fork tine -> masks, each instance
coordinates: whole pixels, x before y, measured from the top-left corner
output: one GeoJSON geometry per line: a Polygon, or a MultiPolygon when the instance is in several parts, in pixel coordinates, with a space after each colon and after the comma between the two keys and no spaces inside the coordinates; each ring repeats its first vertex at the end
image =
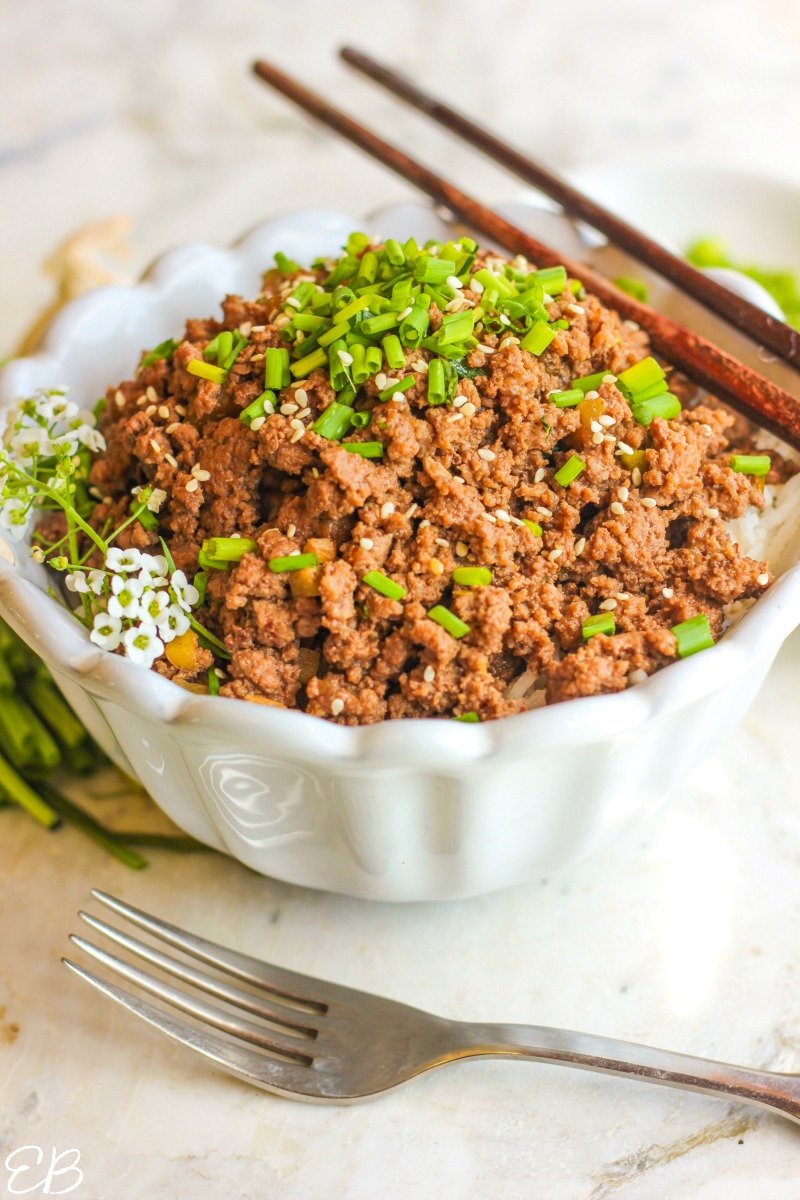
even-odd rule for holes
{"type": "MultiPolygon", "coordinates": [[[[264,1051],[289,1057],[307,1066],[312,1062],[312,1057],[290,1045],[282,1044],[267,1036],[267,1031],[254,1023],[243,1018],[235,1018],[200,999],[182,992],[170,984],[158,979],[76,935],[69,935],[73,943],[117,974],[163,1001],[199,1020],[232,1036],[257,1046],[264,1051]]],[[[286,1034],[288,1042],[294,1042],[298,1040],[286,1034]]]]}
{"type": "Polygon", "coordinates": [[[255,995],[195,969],[120,931],[93,915],[80,911],[79,917],[92,928],[136,956],[163,971],[213,996],[263,1019],[282,1027],[282,1031],[314,1039],[318,1031],[312,1026],[298,1020],[298,1010],[278,1004],[269,1005],[255,995]]]}
{"type": "Polygon", "coordinates": [[[251,984],[265,988],[286,999],[305,1005],[318,1012],[324,1012],[328,1005],[314,998],[313,992],[321,986],[321,981],[266,963],[180,929],[97,889],[92,889],[92,895],[99,901],[133,924],[185,953],[251,984]]]}
{"type": "Polygon", "coordinates": [[[315,1077],[313,1071],[299,1064],[266,1057],[244,1046],[226,1041],[170,1015],[96,975],[65,957],[62,962],[73,973],[105,995],[173,1040],[194,1050],[226,1071],[255,1085],[291,1098],[301,1098],[324,1101],[326,1097],[318,1095],[314,1088],[315,1077]]]}

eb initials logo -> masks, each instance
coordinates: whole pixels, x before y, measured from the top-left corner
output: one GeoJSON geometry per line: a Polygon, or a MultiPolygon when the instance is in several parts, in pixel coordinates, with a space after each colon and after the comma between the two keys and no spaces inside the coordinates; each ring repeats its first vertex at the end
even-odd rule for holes
{"type": "Polygon", "coordinates": [[[6,1157],[4,1164],[10,1175],[6,1185],[6,1191],[14,1196],[39,1192],[43,1195],[65,1195],[75,1190],[83,1182],[83,1172],[77,1165],[80,1160],[80,1153],[76,1148],[59,1153],[54,1146],[47,1162],[44,1150],[39,1146],[29,1145],[17,1148],[6,1157]]]}

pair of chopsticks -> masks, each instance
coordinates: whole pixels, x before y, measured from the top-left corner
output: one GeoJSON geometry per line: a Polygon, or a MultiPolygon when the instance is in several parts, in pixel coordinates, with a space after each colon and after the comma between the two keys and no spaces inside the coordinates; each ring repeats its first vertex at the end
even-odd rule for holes
{"type": "MultiPolygon", "coordinates": [[[[296,80],[265,61],[258,61],[253,69],[260,78],[331,129],[409,181],[476,230],[514,254],[521,254],[539,267],[563,265],[570,276],[578,278],[607,305],[648,332],[653,349],[705,389],[729,403],[731,407],[800,449],[800,403],[789,393],[717,346],[623,292],[597,272],[556,252],[346,114],[296,80]]],[[[435,99],[401,75],[359,51],[344,48],[341,55],[349,64],[560,203],[566,212],[589,223],[622,248],[792,366],[800,369],[800,333],[707,277],[462,114],[435,99]]]]}

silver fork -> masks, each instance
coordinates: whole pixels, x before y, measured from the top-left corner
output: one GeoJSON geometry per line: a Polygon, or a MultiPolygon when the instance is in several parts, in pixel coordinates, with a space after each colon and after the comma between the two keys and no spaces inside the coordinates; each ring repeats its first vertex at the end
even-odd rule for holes
{"type": "Polygon", "coordinates": [[[193,1018],[194,1024],[178,1018],[65,958],[65,965],[85,981],[169,1037],[193,1049],[229,1073],[267,1090],[308,1102],[351,1104],[389,1090],[435,1067],[470,1057],[498,1056],[569,1065],[757,1104],[800,1123],[800,1075],[759,1071],[596,1036],[546,1027],[471,1023],[445,1019],[395,1001],[277,967],[191,934],[95,889],[94,898],[145,933],[219,972],[212,975],[141,941],[84,912],[79,915],[92,929],[159,971],[195,989],[186,992],[74,934],[71,940],[115,974],[193,1018]],[[213,996],[227,1007],[210,1004],[195,992],[213,996]]]}

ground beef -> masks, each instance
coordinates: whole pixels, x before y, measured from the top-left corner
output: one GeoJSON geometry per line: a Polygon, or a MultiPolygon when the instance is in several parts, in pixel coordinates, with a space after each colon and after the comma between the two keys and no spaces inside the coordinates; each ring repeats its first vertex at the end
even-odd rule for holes
{"type": "MultiPolygon", "coordinates": [[[[764,502],[760,481],[729,468],[734,417],[711,399],[644,427],[636,422],[614,376],[648,354],[646,337],[590,296],[565,294],[548,305],[549,320],[570,322],[538,357],[522,349],[515,337],[484,330],[451,403],[433,408],[427,401],[428,350],[407,350],[405,370],[386,374],[413,376],[411,388],[382,403],[377,397],[386,380],[370,378],[354,400],[363,422],[347,439],[382,443],[382,458],[360,457],[312,431],[311,425],[335,398],[326,369],[280,391],[278,411],[252,429],[238,417],[263,391],[265,349],[284,345],[285,298],[301,280],[320,284],[326,270],[268,275],[259,299],[226,298],[221,319],[191,320],[171,361],[158,360],[109,392],[101,426],[109,448],[95,460],[90,480],[100,501],[92,519],[98,528],[125,518],[132,488],[151,484],[166,493],[154,532],[132,523],[118,542],[157,552],[163,536],[178,566],[192,576],[205,538],[250,537],[257,547],[226,571],[212,571],[200,620],[227,646],[230,660],[216,659],[225,696],[293,707],[349,725],[391,718],[475,714],[486,720],[526,710],[534,683],[549,703],[622,689],[676,659],[674,625],[703,612],[718,635],[727,603],[761,594],[772,578],[767,565],[742,556],[722,522],[764,502]],[[247,340],[223,386],[188,371],[219,331],[239,329],[247,340]],[[568,388],[575,377],[601,372],[607,377],[578,407],[555,407],[549,393],[568,388]],[[312,550],[320,564],[299,572],[274,573],[268,560],[312,550]],[[441,603],[470,627],[468,635],[457,639],[427,614],[441,603]],[[600,611],[614,612],[616,633],[583,639],[583,621],[600,611]],[[458,587],[451,576],[460,565],[490,568],[490,586],[458,587]],[[363,581],[369,571],[379,571],[406,590],[402,600],[388,599],[363,581]],[[556,482],[556,472],[577,451],[586,467],[569,487],[556,482]]],[[[213,659],[207,650],[194,677],[160,659],[156,670],[196,688],[213,659]]],[[[463,306],[480,302],[477,288],[460,293],[463,306]]],[[[431,328],[439,328],[444,314],[432,303],[431,328]]]]}

